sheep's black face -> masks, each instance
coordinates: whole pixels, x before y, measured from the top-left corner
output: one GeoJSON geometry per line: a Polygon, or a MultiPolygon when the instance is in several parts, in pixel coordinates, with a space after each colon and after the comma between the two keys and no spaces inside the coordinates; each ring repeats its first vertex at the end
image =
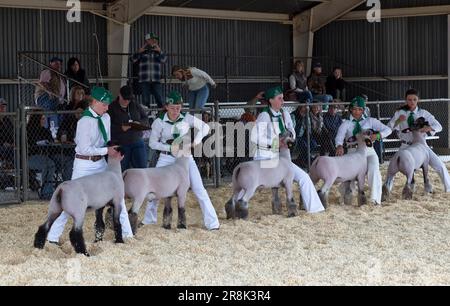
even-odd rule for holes
{"type": "Polygon", "coordinates": [[[117,148],[113,148],[118,152],[119,152],[122,157],[125,153],[125,150],[120,146],[115,147],[117,148]]]}

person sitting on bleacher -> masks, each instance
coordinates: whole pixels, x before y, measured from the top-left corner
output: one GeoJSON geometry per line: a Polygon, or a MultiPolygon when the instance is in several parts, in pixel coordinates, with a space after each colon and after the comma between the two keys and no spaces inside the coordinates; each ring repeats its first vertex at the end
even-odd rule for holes
{"type": "MultiPolygon", "coordinates": [[[[419,97],[419,92],[415,89],[408,89],[405,94],[406,104],[398,109],[387,125],[397,132],[402,143],[400,149],[402,149],[410,145],[412,141],[412,133],[402,133],[401,131],[410,127],[417,118],[423,117],[429,123],[430,127],[424,127],[421,132],[426,133],[430,136],[442,131],[442,127],[432,114],[425,110],[418,107],[419,97]]],[[[450,177],[445,165],[437,155],[429,147],[430,159],[430,166],[438,172],[444,187],[445,192],[450,192],[450,177]]]]}
{"type": "Polygon", "coordinates": [[[309,89],[313,95],[313,98],[318,100],[323,103],[323,109],[326,110],[328,109],[328,103],[332,102],[333,98],[331,95],[326,94],[326,88],[325,83],[322,78],[322,68],[320,63],[314,63],[312,69],[311,75],[308,78],[308,82],[307,84],[309,89]]]}
{"type": "Polygon", "coordinates": [[[307,84],[307,78],[304,71],[304,65],[303,61],[296,61],[294,65],[294,69],[293,73],[289,77],[290,91],[296,92],[297,100],[303,103],[311,103],[313,99],[312,93],[309,90],[307,84]]]}
{"type": "MultiPolygon", "coordinates": [[[[14,142],[15,144],[14,135],[14,127],[10,117],[6,116],[0,116],[0,161],[4,162],[8,167],[13,167],[14,163],[14,142]]],[[[7,108],[7,103],[4,98],[0,98],[0,113],[6,112],[7,108]]]]}

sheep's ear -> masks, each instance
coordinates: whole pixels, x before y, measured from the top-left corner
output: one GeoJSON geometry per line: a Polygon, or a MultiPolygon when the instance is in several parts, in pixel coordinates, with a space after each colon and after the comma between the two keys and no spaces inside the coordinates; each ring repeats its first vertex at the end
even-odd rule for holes
{"type": "Polygon", "coordinates": [[[125,153],[124,150],[121,146],[119,146],[115,147],[117,148],[113,148],[118,152],[119,152],[122,157],[125,153]]]}
{"type": "Polygon", "coordinates": [[[369,139],[366,138],[365,141],[367,147],[372,147],[373,146],[373,142],[369,139]]]}

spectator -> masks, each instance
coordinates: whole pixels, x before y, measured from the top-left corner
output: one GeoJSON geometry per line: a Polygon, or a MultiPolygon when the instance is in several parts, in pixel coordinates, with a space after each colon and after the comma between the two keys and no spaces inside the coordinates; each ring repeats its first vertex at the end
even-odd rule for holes
{"type": "Polygon", "coordinates": [[[329,107],[328,112],[324,114],[323,118],[325,127],[326,127],[334,144],[334,141],[336,137],[339,127],[342,123],[342,118],[340,114],[338,112],[338,105],[334,103],[333,103],[329,105],[329,107]]]}
{"type": "Polygon", "coordinates": [[[28,151],[29,155],[28,165],[30,170],[38,171],[42,173],[42,187],[40,193],[40,198],[46,200],[50,199],[54,191],[54,176],[56,169],[54,161],[49,156],[49,148],[45,145],[54,142],[50,130],[45,128],[46,118],[44,115],[31,114],[27,126],[28,151]]]}
{"type": "Polygon", "coordinates": [[[312,70],[311,74],[308,79],[308,87],[312,94],[314,99],[316,99],[321,102],[325,104],[323,104],[323,109],[328,109],[328,103],[332,102],[333,98],[332,96],[326,94],[326,88],[324,83],[322,79],[322,68],[320,63],[315,63],[312,70]]]}
{"type": "MultiPolygon", "coordinates": [[[[62,59],[54,56],[50,61],[50,68],[53,70],[46,69],[41,72],[39,80],[39,86],[36,87],[35,96],[36,104],[46,111],[56,111],[61,103],[63,104],[66,91],[65,80],[60,73],[62,63],[62,59]]],[[[45,123],[45,127],[53,126],[57,129],[59,121],[57,114],[47,116],[47,119],[45,123]],[[53,125],[49,123],[53,121],[53,125]]]]}
{"type": "Polygon", "coordinates": [[[342,101],[346,101],[345,91],[345,87],[346,83],[343,79],[342,76],[342,69],[339,67],[334,67],[333,70],[333,74],[328,76],[326,82],[326,93],[330,95],[335,99],[338,99],[342,101]]]}
{"type": "Polygon", "coordinates": [[[84,90],[84,91],[88,96],[90,93],[90,87],[88,78],[85,70],[81,68],[81,65],[79,59],[75,57],[73,57],[68,60],[67,67],[65,74],[68,78],[72,79],[84,85],[85,85],[85,87],[70,80],[69,81],[69,90],[71,90],[73,86],[78,85],[76,86],[81,86],[84,90]]]}
{"type": "MultiPolygon", "coordinates": [[[[14,126],[10,118],[6,116],[0,116],[0,160],[9,162],[11,167],[14,163],[14,126]]],[[[0,113],[5,113],[7,110],[7,103],[4,98],[0,98],[0,113]]]]}
{"type": "Polygon", "coordinates": [[[119,95],[115,101],[113,101],[108,111],[111,118],[111,138],[112,142],[121,146],[124,152],[124,157],[121,163],[123,172],[131,166],[133,168],[147,168],[147,155],[143,139],[143,135],[142,131],[136,129],[129,125],[130,122],[138,122],[144,125],[148,125],[148,118],[146,113],[140,105],[135,102],[131,87],[127,85],[121,88],[119,95]]]}
{"type": "Polygon", "coordinates": [[[189,109],[202,109],[206,103],[209,96],[209,88],[207,84],[209,84],[214,88],[217,86],[213,79],[205,72],[197,68],[193,67],[181,67],[176,65],[172,67],[172,75],[177,79],[184,82],[184,86],[188,87],[189,91],[188,98],[189,109]]]}
{"type": "Polygon", "coordinates": [[[162,108],[163,106],[162,88],[161,81],[161,65],[167,61],[167,56],[161,49],[159,45],[159,37],[153,33],[145,34],[145,43],[132,58],[133,63],[139,63],[139,82],[142,93],[143,103],[145,106],[150,107],[150,96],[153,95],[155,99],[158,108],[162,108]]]}
{"type": "Polygon", "coordinates": [[[311,103],[313,99],[312,93],[308,89],[307,82],[307,78],[304,71],[304,65],[303,61],[295,61],[295,68],[292,74],[290,75],[289,80],[290,89],[296,93],[298,101],[305,103],[311,103]]]}
{"type": "Polygon", "coordinates": [[[325,126],[324,123],[321,106],[316,104],[311,105],[310,115],[311,129],[312,135],[316,143],[320,145],[320,155],[325,155],[329,154],[333,156],[335,152],[334,146],[328,130],[325,126]]]}

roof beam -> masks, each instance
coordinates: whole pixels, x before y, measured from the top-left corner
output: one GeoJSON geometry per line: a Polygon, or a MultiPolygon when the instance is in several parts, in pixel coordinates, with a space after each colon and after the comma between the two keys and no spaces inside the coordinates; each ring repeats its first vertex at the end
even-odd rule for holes
{"type": "MultiPolygon", "coordinates": [[[[43,0],[39,1],[33,0],[22,0],[18,1],[12,0],[0,0],[0,7],[14,8],[35,9],[58,10],[68,10],[71,8],[67,6],[67,1],[53,0],[43,0]]],[[[84,0],[81,4],[81,11],[90,11],[103,12],[103,4],[94,2],[85,2],[84,0]]]]}
{"type": "Polygon", "coordinates": [[[237,20],[256,21],[275,22],[287,24],[292,24],[288,14],[265,13],[244,11],[217,10],[189,8],[154,6],[146,11],[145,14],[150,15],[173,16],[183,17],[204,18],[220,19],[237,20]]]}
{"type": "Polygon", "coordinates": [[[137,1],[125,0],[116,1],[108,7],[108,15],[113,18],[123,23],[131,24],[139,18],[145,14],[145,12],[153,7],[157,6],[165,0],[141,0],[137,1]]]}
{"type": "MultiPolygon", "coordinates": [[[[410,17],[427,16],[446,15],[450,14],[450,5],[441,5],[437,6],[412,7],[389,9],[381,9],[381,18],[393,18],[410,17]]],[[[366,19],[367,11],[353,11],[346,14],[338,20],[362,20],[366,19]]]]}
{"type": "Polygon", "coordinates": [[[321,28],[349,12],[364,2],[366,0],[349,0],[345,1],[337,0],[330,0],[332,1],[322,3],[316,6],[311,9],[312,14],[311,26],[310,31],[315,32],[321,28]]]}

